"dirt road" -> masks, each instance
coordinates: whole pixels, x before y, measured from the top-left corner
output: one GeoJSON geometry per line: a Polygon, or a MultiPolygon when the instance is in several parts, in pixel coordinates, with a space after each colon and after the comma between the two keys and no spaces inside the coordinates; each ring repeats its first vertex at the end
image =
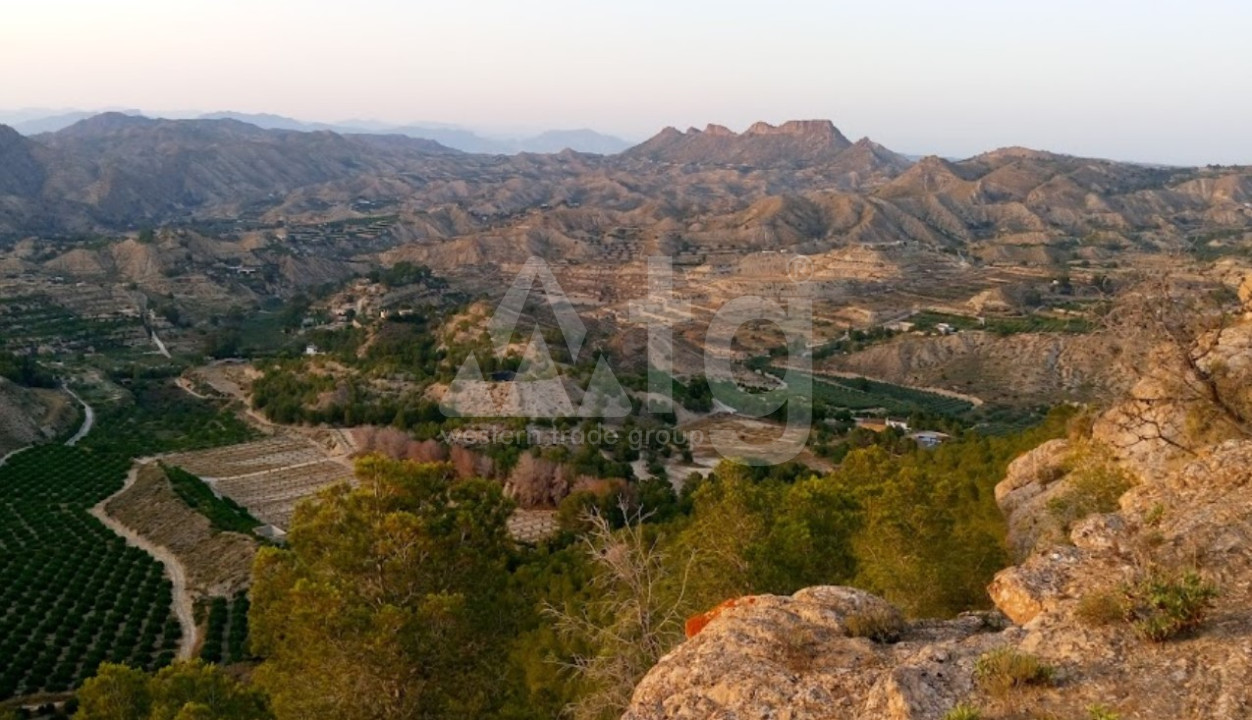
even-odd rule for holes
{"type": "Polygon", "coordinates": [[[106,507],[111,500],[125,492],[135,483],[140,465],[146,461],[140,460],[133,464],[123,488],[91,509],[91,513],[111,530],[126,540],[128,544],[147,552],[164,565],[173,586],[174,610],[182,631],[178,659],[191,659],[192,653],[199,643],[198,630],[194,621],[193,605],[187,586],[187,573],[185,568],[173,553],[163,547],[150,542],[107,514],[106,507]]]}
{"type": "Polygon", "coordinates": [[[74,446],[89,434],[94,427],[95,419],[95,413],[94,408],[87,403],[70,388],[67,386],[63,389],[79,403],[84,407],[84,420],[78,431],[65,444],[68,446],[74,446]]]}

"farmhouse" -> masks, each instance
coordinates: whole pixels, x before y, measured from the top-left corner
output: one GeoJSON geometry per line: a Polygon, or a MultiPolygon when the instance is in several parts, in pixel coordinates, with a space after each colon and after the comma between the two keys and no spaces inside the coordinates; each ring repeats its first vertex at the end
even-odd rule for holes
{"type": "Polygon", "coordinates": [[[856,418],[856,426],[879,433],[884,432],[889,429],[895,429],[904,432],[909,432],[909,426],[907,421],[889,418],[856,418]]]}

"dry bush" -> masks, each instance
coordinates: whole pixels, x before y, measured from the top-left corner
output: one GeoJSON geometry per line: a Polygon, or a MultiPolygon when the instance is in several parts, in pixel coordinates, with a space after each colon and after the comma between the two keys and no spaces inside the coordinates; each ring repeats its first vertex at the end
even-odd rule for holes
{"type": "Polygon", "coordinates": [[[1110,625],[1124,620],[1127,609],[1124,596],[1116,592],[1108,591],[1098,591],[1085,594],[1080,598],[1075,610],[1076,617],[1086,625],[1096,627],[1110,625]]]}
{"type": "Polygon", "coordinates": [[[876,607],[851,614],[844,618],[844,625],[849,637],[866,638],[878,643],[894,643],[899,641],[907,626],[901,615],[892,609],[881,607],[876,607]]]}
{"type": "Polygon", "coordinates": [[[606,517],[593,510],[584,519],[589,530],[582,538],[583,547],[595,568],[591,596],[596,599],[576,608],[548,605],[544,610],[562,636],[584,650],[565,667],[589,688],[567,711],[574,720],[597,720],[620,717],[628,705],[635,687],[652,665],[684,639],[684,598],[694,558],[688,558],[681,577],[675,577],[665,553],[644,526],[645,516],[624,506],[620,509],[628,521],[626,527],[615,531],[606,517]]]}
{"type": "Polygon", "coordinates": [[[1004,647],[986,653],[977,660],[975,667],[975,678],[982,689],[992,696],[1001,697],[1012,691],[1029,687],[1048,687],[1055,684],[1056,673],[1055,668],[1031,654],[1004,647]]]}
{"type": "Polygon", "coordinates": [[[962,703],[953,707],[943,716],[943,720],[981,720],[982,714],[978,708],[968,704],[962,703]]]}

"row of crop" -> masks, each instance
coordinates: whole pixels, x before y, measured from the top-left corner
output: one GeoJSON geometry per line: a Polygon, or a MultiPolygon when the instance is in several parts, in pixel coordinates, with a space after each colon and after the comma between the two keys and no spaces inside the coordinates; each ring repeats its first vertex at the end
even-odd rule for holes
{"type": "Polygon", "coordinates": [[[248,612],[251,605],[246,593],[241,593],[229,600],[223,597],[216,597],[211,600],[204,645],[202,647],[201,658],[208,662],[232,664],[246,661],[252,658],[248,650],[248,612]]]}
{"type": "Polygon", "coordinates": [[[13,696],[70,690],[95,673],[101,662],[116,662],[151,670],[174,660],[182,629],[173,614],[173,590],[161,565],[141,550],[130,547],[89,513],[91,508],[121,488],[133,458],[181,449],[201,448],[249,439],[253,435],[246,425],[219,407],[191,399],[165,380],[134,379],[133,402],[100,408],[96,430],[76,447],[41,446],[16,454],[0,470],[0,701],[13,696]]]}
{"type": "Polygon", "coordinates": [[[220,497],[198,477],[180,468],[161,464],[175,492],[188,506],[206,517],[215,530],[249,534],[262,523],[250,515],[247,510],[228,497],[220,497]]]}
{"type": "Polygon", "coordinates": [[[159,564],[140,550],[129,547],[86,512],[122,486],[128,463],[125,459],[62,446],[43,446],[19,453],[0,469],[0,543],[0,699],[16,694],[67,690],[93,674],[100,662],[115,661],[151,669],[171,660],[181,633],[171,614],[172,589],[159,564]]]}

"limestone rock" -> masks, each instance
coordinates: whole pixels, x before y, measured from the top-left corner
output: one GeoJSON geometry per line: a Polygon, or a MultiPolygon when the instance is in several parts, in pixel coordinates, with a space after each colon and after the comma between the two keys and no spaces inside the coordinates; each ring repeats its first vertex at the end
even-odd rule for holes
{"type": "Polygon", "coordinates": [[[1082,552],[1076,548],[1059,547],[1034,556],[1021,565],[1005,569],[996,575],[988,589],[990,595],[997,608],[1015,623],[1024,625],[1055,604],[1056,599],[1063,594],[1082,558],[1082,552]]]}

